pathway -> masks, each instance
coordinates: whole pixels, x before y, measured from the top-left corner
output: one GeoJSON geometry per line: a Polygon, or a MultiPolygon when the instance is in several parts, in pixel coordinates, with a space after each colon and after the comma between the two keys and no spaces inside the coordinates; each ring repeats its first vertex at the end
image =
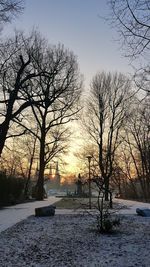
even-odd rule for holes
{"type": "Polygon", "coordinates": [[[1,232],[17,223],[22,220],[26,219],[29,216],[35,214],[35,208],[45,206],[50,205],[58,201],[58,198],[52,196],[47,199],[42,201],[37,201],[20,204],[11,206],[5,208],[0,210],[0,232],[1,232]]]}
{"type": "Polygon", "coordinates": [[[125,207],[119,211],[121,212],[118,213],[123,214],[136,214],[136,208],[150,208],[150,203],[147,203],[135,201],[122,199],[113,199],[113,201],[120,204],[120,206],[121,206],[125,207]]]}
{"type": "MultiPolygon", "coordinates": [[[[53,196],[52,196],[47,199],[43,201],[37,201],[20,204],[8,207],[5,208],[0,210],[0,232],[1,232],[19,222],[25,219],[29,216],[35,214],[35,209],[36,207],[40,207],[50,205],[61,199],[59,197],[59,199],[53,196]]],[[[126,207],[122,208],[119,213],[122,214],[136,214],[136,208],[150,208],[150,203],[146,203],[121,199],[114,199],[114,202],[116,202],[126,207]]],[[[73,214],[75,210],[63,209],[56,209],[56,214],[73,214]]]]}

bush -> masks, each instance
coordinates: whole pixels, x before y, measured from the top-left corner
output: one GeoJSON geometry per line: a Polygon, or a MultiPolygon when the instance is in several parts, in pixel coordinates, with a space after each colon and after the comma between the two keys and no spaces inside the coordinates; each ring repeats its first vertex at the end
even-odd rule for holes
{"type": "Polygon", "coordinates": [[[111,233],[114,229],[114,227],[118,227],[120,224],[120,219],[119,217],[113,218],[110,214],[107,216],[103,216],[103,217],[102,219],[100,215],[97,216],[97,224],[98,232],[103,233],[111,233]]]}
{"type": "Polygon", "coordinates": [[[104,201],[105,193],[105,192],[102,187],[99,193],[98,198],[98,207],[97,224],[97,228],[99,233],[108,233],[113,232],[114,228],[120,225],[120,219],[118,215],[117,214],[114,218],[114,214],[115,214],[117,210],[113,210],[113,213],[112,210],[112,194],[110,194],[111,200],[110,202],[104,201]]]}
{"type": "Polygon", "coordinates": [[[16,204],[20,199],[24,188],[24,179],[20,178],[18,178],[11,176],[6,176],[6,174],[1,172],[0,175],[0,206],[16,204]]]}

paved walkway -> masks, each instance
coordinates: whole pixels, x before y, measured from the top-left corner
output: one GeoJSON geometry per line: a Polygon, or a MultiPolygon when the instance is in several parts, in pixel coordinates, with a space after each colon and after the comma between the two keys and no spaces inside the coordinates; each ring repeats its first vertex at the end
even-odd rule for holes
{"type": "Polygon", "coordinates": [[[150,208],[150,203],[146,203],[142,202],[134,201],[122,199],[113,199],[113,201],[119,203],[121,206],[125,207],[118,212],[121,214],[136,214],[136,208],[150,208]]]}
{"type": "MultiPolygon", "coordinates": [[[[25,219],[29,216],[35,214],[35,209],[36,207],[40,207],[50,205],[61,199],[53,196],[52,196],[47,199],[43,201],[27,202],[29,203],[20,204],[8,207],[5,208],[0,210],[0,232],[1,232],[19,222],[25,219]]],[[[122,206],[126,206],[124,208],[120,210],[119,214],[136,214],[136,208],[150,208],[150,203],[146,203],[134,201],[119,199],[114,199],[114,202],[120,203],[122,206]]],[[[75,210],[63,209],[56,209],[56,214],[73,214],[75,210]]]]}
{"type": "Polygon", "coordinates": [[[0,210],[0,232],[1,232],[17,223],[22,220],[26,219],[29,216],[35,214],[35,209],[36,207],[40,207],[50,205],[59,200],[59,199],[53,196],[52,196],[47,199],[43,201],[37,201],[25,203],[7,207],[3,209],[0,210]]]}

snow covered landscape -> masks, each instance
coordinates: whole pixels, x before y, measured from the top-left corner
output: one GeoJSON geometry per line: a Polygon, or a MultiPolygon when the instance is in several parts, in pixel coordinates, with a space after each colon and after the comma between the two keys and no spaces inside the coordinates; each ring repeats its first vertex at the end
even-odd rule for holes
{"type": "Polygon", "coordinates": [[[95,0],[91,1],[71,0],[42,1],[18,0],[0,0],[0,167],[0,267],[150,267],[150,103],[150,0],[95,0]]]}
{"type": "MultiPolygon", "coordinates": [[[[56,210],[56,215],[53,217],[36,217],[33,215],[0,233],[0,267],[21,267],[25,266],[40,267],[67,267],[71,266],[100,267],[133,267],[137,266],[142,267],[150,267],[150,262],[149,250],[150,248],[150,217],[141,217],[134,214],[126,214],[122,215],[121,224],[119,228],[112,234],[98,234],[96,230],[96,218],[89,215],[75,214],[66,214],[63,210],[61,215],[56,210]]],[[[125,213],[130,213],[127,209],[125,213]]]]}

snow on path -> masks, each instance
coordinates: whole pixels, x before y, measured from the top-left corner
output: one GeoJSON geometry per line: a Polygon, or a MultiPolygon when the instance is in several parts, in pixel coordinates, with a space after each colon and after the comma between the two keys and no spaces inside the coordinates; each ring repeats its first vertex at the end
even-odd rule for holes
{"type": "MultiPolygon", "coordinates": [[[[50,205],[61,199],[59,197],[59,199],[54,196],[52,196],[47,199],[43,201],[37,201],[20,204],[8,207],[5,208],[0,210],[0,232],[1,232],[12,226],[17,223],[25,219],[29,216],[35,214],[35,211],[34,211],[36,207],[40,207],[50,205]]],[[[119,204],[124,207],[124,208],[119,211],[120,214],[136,214],[136,208],[150,208],[150,203],[146,203],[121,199],[114,199],[114,202],[119,204]]],[[[76,211],[67,209],[56,209],[56,214],[74,214],[80,212],[80,210],[76,211]]]]}
{"type": "Polygon", "coordinates": [[[136,208],[150,208],[150,203],[147,203],[135,201],[122,199],[114,199],[114,201],[113,199],[114,203],[118,203],[119,205],[123,207],[119,212],[121,214],[136,214],[136,208]]]}
{"type": "Polygon", "coordinates": [[[17,223],[25,219],[29,216],[35,214],[35,208],[45,206],[50,205],[59,200],[59,199],[53,196],[52,196],[47,199],[43,201],[37,201],[20,204],[11,206],[5,208],[0,210],[0,232],[1,232],[12,226],[17,223]]]}

